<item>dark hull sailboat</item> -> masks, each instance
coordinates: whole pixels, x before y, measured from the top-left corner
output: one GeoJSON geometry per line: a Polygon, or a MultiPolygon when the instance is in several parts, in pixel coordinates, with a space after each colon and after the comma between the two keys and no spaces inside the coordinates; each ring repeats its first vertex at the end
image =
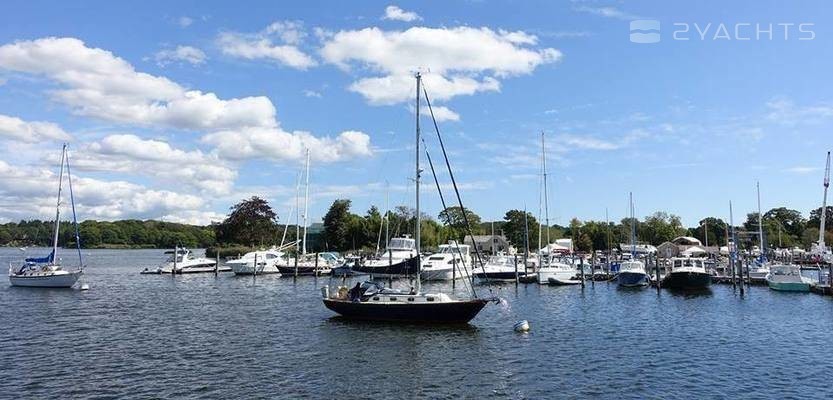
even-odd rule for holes
{"type": "Polygon", "coordinates": [[[408,296],[401,296],[402,304],[392,304],[388,302],[375,303],[371,300],[365,301],[356,301],[333,299],[324,299],[324,303],[327,308],[346,318],[365,320],[428,323],[467,323],[477,315],[489,301],[484,299],[460,300],[455,300],[448,302],[438,302],[412,303],[407,300],[408,296]]]}
{"type": "Polygon", "coordinates": [[[673,289],[700,289],[709,288],[711,281],[711,274],[700,272],[672,272],[664,277],[661,283],[662,287],[673,289]]]}

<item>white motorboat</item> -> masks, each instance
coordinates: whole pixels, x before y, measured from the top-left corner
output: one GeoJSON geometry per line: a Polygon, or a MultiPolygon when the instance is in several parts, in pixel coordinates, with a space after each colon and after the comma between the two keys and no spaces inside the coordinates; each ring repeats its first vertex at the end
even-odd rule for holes
{"type": "Polygon", "coordinates": [[[145,274],[168,274],[173,273],[177,274],[196,273],[204,273],[215,272],[215,267],[218,272],[232,271],[229,266],[217,266],[216,261],[203,257],[196,257],[190,249],[178,247],[174,250],[164,252],[170,255],[162,264],[155,268],[146,268],[140,273],[145,274]]]}
{"type": "Polygon", "coordinates": [[[62,150],[54,231],[52,251],[46,257],[36,258],[26,258],[22,266],[15,268],[10,263],[8,272],[10,284],[14,286],[50,288],[70,288],[77,282],[83,272],[83,261],[81,256],[79,232],[75,210],[74,198],[72,190],[72,181],[69,171],[69,160],[67,150],[67,144],[64,144],[62,150]],[[74,237],[79,259],[79,267],[75,270],[65,270],[60,264],[60,258],[58,258],[58,240],[60,228],[60,215],[62,188],[64,173],[64,165],[67,169],[67,179],[69,185],[74,227],[75,227],[74,237]]]}
{"type": "Polygon", "coordinates": [[[447,244],[440,245],[438,253],[428,256],[423,263],[421,270],[421,276],[424,281],[439,280],[450,280],[470,277],[473,267],[470,254],[470,245],[459,244],[452,240],[447,244]]]}
{"type": "Polygon", "coordinates": [[[372,275],[374,277],[388,277],[411,276],[415,275],[418,265],[415,264],[417,255],[415,244],[415,240],[407,236],[391,239],[384,252],[373,258],[367,259],[353,267],[353,271],[372,275]]]}
{"type": "Polygon", "coordinates": [[[797,292],[810,292],[810,284],[814,283],[811,279],[801,275],[801,270],[799,266],[795,265],[773,265],[770,269],[770,273],[766,275],[766,281],[770,289],[778,291],[797,292]]]}
{"type": "Polygon", "coordinates": [[[236,275],[269,274],[280,274],[278,265],[284,255],[283,252],[273,248],[273,249],[255,251],[244,254],[242,257],[232,260],[226,262],[226,266],[230,267],[232,272],[236,275]]]}
{"type": "Polygon", "coordinates": [[[647,271],[644,263],[636,258],[636,231],[632,193],[629,193],[629,200],[631,227],[630,243],[631,259],[620,263],[619,270],[617,277],[618,285],[624,287],[641,287],[648,286],[650,282],[650,276],[647,271]]]}
{"type": "Polygon", "coordinates": [[[576,279],[579,271],[571,264],[562,260],[554,259],[544,263],[543,262],[536,272],[539,284],[566,285],[572,285],[581,283],[580,279],[576,279]]]}
{"type": "Polygon", "coordinates": [[[525,270],[522,257],[499,254],[500,255],[491,256],[483,267],[475,268],[472,275],[479,280],[488,281],[514,281],[517,275],[522,276],[525,274],[525,270]]]}

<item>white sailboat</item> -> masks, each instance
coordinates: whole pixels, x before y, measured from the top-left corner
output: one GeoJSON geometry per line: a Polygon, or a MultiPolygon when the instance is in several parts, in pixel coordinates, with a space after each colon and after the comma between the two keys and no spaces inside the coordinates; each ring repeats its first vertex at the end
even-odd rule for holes
{"type": "Polygon", "coordinates": [[[827,155],[825,173],[823,184],[824,188],[823,202],[821,210],[819,233],[819,238],[817,242],[812,244],[810,254],[815,257],[821,262],[828,263],[833,263],[833,254],[829,248],[825,245],[825,236],[827,208],[826,202],[830,178],[830,151],[827,155]]]}
{"type": "Polygon", "coordinates": [[[83,262],[80,249],[80,244],[74,200],[67,148],[67,144],[64,144],[62,150],[56,209],[52,252],[45,257],[37,258],[27,258],[22,266],[16,268],[9,264],[9,278],[11,285],[27,287],[62,288],[70,288],[77,282],[83,272],[83,262]],[[78,269],[72,270],[64,269],[60,264],[60,259],[58,255],[58,239],[60,228],[60,214],[64,165],[66,170],[69,186],[75,232],[75,238],[79,261],[78,269]]]}
{"type": "MultiPolygon", "coordinates": [[[[760,245],[758,249],[758,259],[753,263],[748,266],[749,270],[749,279],[756,281],[764,281],[769,273],[770,266],[766,256],[766,245],[764,241],[764,220],[761,214],[761,184],[759,181],[756,186],[758,193],[758,242],[760,245]]],[[[754,247],[752,250],[753,254],[756,253],[754,247]]]]}
{"type": "Polygon", "coordinates": [[[637,258],[635,249],[636,243],[636,231],[632,193],[629,193],[629,202],[631,225],[631,259],[621,262],[617,276],[618,285],[624,287],[642,287],[647,286],[650,282],[650,277],[645,267],[645,263],[637,258]]]}

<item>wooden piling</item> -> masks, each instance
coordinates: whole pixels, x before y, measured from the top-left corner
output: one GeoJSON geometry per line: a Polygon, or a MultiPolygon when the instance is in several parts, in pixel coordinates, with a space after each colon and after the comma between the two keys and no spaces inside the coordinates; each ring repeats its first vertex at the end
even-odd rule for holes
{"type": "Polygon", "coordinates": [[[655,267],[656,281],[657,292],[659,293],[661,288],[661,279],[659,257],[658,255],[653,255],[655,267]]]}
{"type": "Polygon", "coordinates": [[[745,291],[744,285],[743,270],[743,258],[741,258],[738,263],[738,271],[740,282],[740,292],[741,296],[743,296],[745,291]]]}
{"type": "Polygon", "coordinates": [[[514,261],[515,279],[515,283],[516,287],[518,286],[519,282],[518,263],[518,258],[517,254],[514,254],[514,261]]]}
{"type": "Polygon", "coordinates": [[[452,279],[452,289],[455,289],[456,287],[456,278],[457,262],[456,258],[453,254],[453,260],[452,279]]]}
{"type": "Polygon", "coordinates": [[[314,276],[317,278],[319,274],[318,265],[318,259],[319,253],[316,252],[315,254],[314,267],[314,276]]]}
{"type": "Polygon", "coordinates": [[[580,269],[580,273],[581,287],[583,288],[585,287],[585,283],[584,266],[584,258],[582,257],[580,257],[580,266],[579,264],[580,269]]]}
{"type": "Polygon", "coordinates": [[[217,251],[217,253],[215,255],[216,259],[214,273],[215,277],[219,276],[218,275],[218,273],[220,261],[219,251],[217,251]]]}
{"type": "Polygon", "coordinates": [[[299,254],[297,252],[297,248],[296,251],[294,262],[294,279],[297,279],[298,275],[298,258],[299,254]]]}
{"type": "Polygon", "coordinates": [[[253,268],[252,273],[253,278],[253,282],[255,281],[257,272],[258,262],[258,256],[257,252],[255,252],[253,268]]]}

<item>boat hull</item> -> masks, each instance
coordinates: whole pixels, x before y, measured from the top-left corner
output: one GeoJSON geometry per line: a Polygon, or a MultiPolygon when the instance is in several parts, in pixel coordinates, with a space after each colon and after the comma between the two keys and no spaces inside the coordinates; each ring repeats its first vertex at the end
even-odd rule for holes
{"type": "Polygon", "coordinates": [[[768,284],[769,288],[773,290],[787,292],[810,292],[810,284],[801,282],[775,282],[769,281],[768,284]]]}
{"type": "MultiPolygon", "coordinates": [[[[231,266],[232,272],[236,275],[253,275],[253,266],[250,264],[236,264],[231,266]]],[[[280,274],[280,270],[274,265],[267,265],[263,266],[259,266],[256,272],[257,275],[270,274],[280,274]]]]}
{"type": "Polygon", "coordinates": [[[617,277],[617,281],[619,286],[626,287],[643,287],[649,285],[650,280],[648,275],[644,273],[636,272],[620,272],[617,277]]]}
{"type": "Polygon", "coordinates": [[[343,317],[351,319],[402,322],[431,323],[467,323],[477,315],[489,300],[478,299],[459,301],[431,303],[403,303],[397,304],[328,299],[323,300],[325,306],[343,317]]]}
{"type": "Polygon", "coordinates": [[[297,268],[294,266],[278,266],[277,268],[282,276],[313,276],[330,275],[331,269],[322,267],[306,266],[298,266],[297,268]]]}
{"type": "Polygon", "coordinates": [[[672,272],[664,277],[662,281],[662,287],[673,289],[700,289],[709,287],[711,283],[711,274],[700,272],[672,272]]]}
{"type": "Polygon", "coordinates": [[[418,263],[418,259],[416,257],[389,264],[379,265],[378,266],[359,263],[352,268],[353,272],[369,274],[375,277],[402,276],[415,276],[417,271],[418,263]]]}
{"type": "MultiPolygon", "coordinates": [[[[516,278],[516,273],[513,269],[513,271],[498,271],[478,272],[474,273],[474,277],[481,280],[491,280],[510,281],[514,281],[516,278]]],[[[520,278],[524,274],[522,272],[518,272],[517,275],[520,278]]]]}
{"type": "Polygon", "coordinates": [[[420,271],[421,278],[425,281],[449,281],[455,279],[467,278],[470,276],[465,269],[459,268],[454,272],[451,267],[447,268],[427,268],[420,271]]]}
{"type": "Polygon", "coordinates": [[[81,271],[75,271],[65,274],[39,275],[9,275],[11,286],[26,287],[59,288],[71,288],[77,281],[82,273],[81,271]]]}

